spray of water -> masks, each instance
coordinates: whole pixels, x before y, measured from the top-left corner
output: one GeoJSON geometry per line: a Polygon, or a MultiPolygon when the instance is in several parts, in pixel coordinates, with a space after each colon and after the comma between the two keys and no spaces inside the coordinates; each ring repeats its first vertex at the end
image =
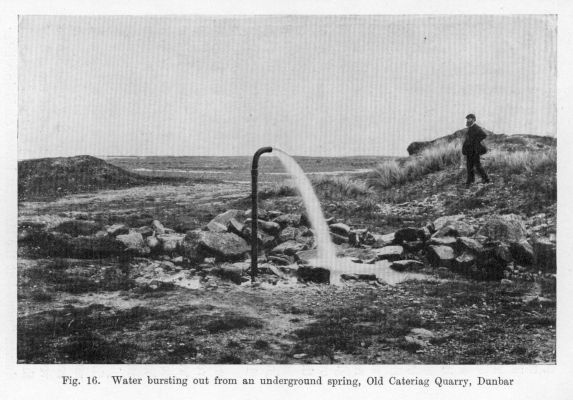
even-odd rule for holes
{"type": "Polygon", "coordinates": [[[296,186],[301,195],[311,224],[315,232],[315,236],[317,243],[318,258],[315,263],[316,265],[330,270],[330,284],[340,284],[340,277],[341,271],[338,267],[340,263],[336,259],[336,251],[330,237],[330,232],[327,224],[324,218],[320,203],[315,193],[309,180],[299,165],[290,155],[279,149],[273,147],[273,153],[280,161],[289,174],[293,177],[296,186]]]}

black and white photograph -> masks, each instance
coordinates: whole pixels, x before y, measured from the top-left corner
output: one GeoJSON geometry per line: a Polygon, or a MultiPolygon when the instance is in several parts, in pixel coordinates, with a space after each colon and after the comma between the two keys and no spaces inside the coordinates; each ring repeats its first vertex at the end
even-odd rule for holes
{"type": "Polygon", "coordinates": [[[16,24],[17,110],[14,210],[13,311],[13,365],[21,370],[62,366],[67,372],[57,375],[57,386],[149,387],[225,386],[229,396],[234,386],[331,388],[340,390],[413,387],[417,390],[497,390],[507,395],[519,379],[515,368],[556,368],[565,358],[558,351],[558,310],[562,311],[562,256],[558,270],[557,247],[569,239],[558,232],[558,196],[564,183],[557,173],[559,95],[558,52],[560,15],[549,12],[506,14],[482,13],[244,14],[19,13],[16,24]],[[245,379],[219,373],[216,365],[255,367],[259,373],[245,379]],[[333,366],[350,367],[328,375],[333,366]],[[463,368],[444,375],[443,368],[463,368]],[[115,372],[102,375],[102,365],[115,372]]]}

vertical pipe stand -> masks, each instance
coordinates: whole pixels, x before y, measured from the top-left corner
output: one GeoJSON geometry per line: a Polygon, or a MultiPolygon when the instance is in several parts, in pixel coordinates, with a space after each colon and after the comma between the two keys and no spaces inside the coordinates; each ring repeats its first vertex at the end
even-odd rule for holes
{"type": "Polygon", "coordinates": [[[264,147],[257,150],[253,157],[251,173],[252,179],[252,212],[251,219],[252,217],[251,226],[251,282],[254,283],[258,272],[258,268],[257,264],[258,260],[258,187],[257,189],[258,181],[258,161],[261,155],[268,152],[272,152],[272,147],[264,147]]]}

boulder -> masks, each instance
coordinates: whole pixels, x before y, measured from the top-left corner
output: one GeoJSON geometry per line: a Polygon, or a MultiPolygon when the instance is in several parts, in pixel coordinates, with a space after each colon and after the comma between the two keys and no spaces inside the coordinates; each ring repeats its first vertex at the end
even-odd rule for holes
{"type": "Polygon", "coordinates": [[[407,251],[412,252],[416,252],[422,250],[424,247],[424,243],[421,239],[416,241],[411,241],[403,242],[403,246],[407,251]]]}
{"type": "MultiPolygon", "coordinates": [[[[220,233],[214,232],[202,231],[198,233],[198,242],[201,251],[209,255],[211,255],[222,261],[227,260],[235,260],[243,258],[250,250],[250,247],[244,239],[232,233],[220,233]]],[[[188,234],[186,238],[190,235],[188,234]]]]}
{"type": "Polygon", "coordinates": [[[276,255],[270,255],[268,256],[268,260],[278,265],[284,265],[282,266],[290,265],[294,263],[294,257],[283,254],[278,254],[276,255]]]}
{"type": "Polygon", "coordinates": [[[468,272],[476,263],[476,257],[475,255],[468,252],[464,252],[464,253],[457,257],[456,257],[454,265],[456,270],[460,271],[461,272],[468,272]]]}
{"type": "Polygon", "coordinates": [[[164,234],[156,236],[161,244],[161,248],[163,252],[167,254],[171,254],[179,251],[184,239],[186,235],[184,234],[173,233],[169,234],[164,234]]]}
{"type": "MultiPolygon", "coordinates": [[[[262,209],[257,209],[257,218],[263,220],[269,220],[269,215],[267,211],[262,209]]],[[[252,218],[252,209],[250,209],[244,212],[244,217],[247,218],[252,218]]]]}
{"type": "Polygon", "coordinates": [[[483,250],[483,246],[481,243],[474,239],[463,236],[457,238],[456,243],[456,247],[460,252],[468,251],[477,254],[483,250]]]}
{"type": "Polygon", "coordinates": [[[313,249],[311,250],[306,250],[298,251],[295,255],[296,262],[297,261],[307,263],[314,259],[318,258],[318,251],[317,249],[313,249]]]}
{"type": "Polygon", "coordinates": [[[331,239],[334,244],[338,244],[338,245],[342,244],[349,243],[349,240],[347,236],[343,236],[332,232],[330,234],[331,239]]]}
{"type": "Polygon", "coordinates": [[[423,233],[417,228],[411,227],[407,227],[398,230],[395,233],[394,243],[400,244],[406,241],[411,242],[416,241],[422,237],[423,237],[423,233]]]}
{"type": "MultiPolygon", "coordinates": [[[[445,216],[437,218],[433,223],[433,229],[429,229],[432,231],[436,232],[449,223],[457,221],[459,221],[465,218],[465,215],[461,214],[457,215],[447,216],[445,216]]],[[[432,225],[427,226],[431,228],[432,225]]]]}
{"type": "Polygon", "coordinates": [[[294,240],[297,236],[298,232],[297,228],[293,227],[287,227],[281,231],[279,235],[279,241],[281,242],[285,242],[290,240],[294,240]]]}
{"type": "Polygon", "coordinates": [[[161,248],[161,244],[159,240],[158,240],[156,236],[149,236],[145,238],[145,240],[146,246],[149,247],[151,251],[156,251],[160,249],[161,248]]]}
{"type": "Polygon", "coordinates": [[[246,270],[242,264],[230,264],[226,263],[212,269],[211,273],[225,279],[232,281],[233,283],[240,284],[242,283],[244,278],[247,278],[246,274],[246,270]]]}
{"type": "Polygon", "coordinates": [[[421,262],[414,260],[399,260],[391,263],[390,266],[393,270],[400,272],[409,271],[418,271],[424,268],[424,264],[421,262]]]}
{"type": "Polygon", "coordinates": [[[228,210],[223,213],[219,214],[210,221],[210,222],[214,222],[220,224],[224,226],[228,226],[227,225],[231,219],[237,219],[237,218],[241,213],[239,210],[231,209],[229,210],[228,210]]]}
{"type": "Polygon", "coordinates": [[[431,237],[445,237],[450,236],[454,237],[463,236],[469,236],[473,235],[476,231],[475,227],[461,220],[451,220],[445,222],[431,237]]]}
{"type": "Polygon", "coordinates": [[[297,273],[298,279],[304,282],[326,283],[330,283],[330,271],[327,269],[319,267],[299,266],[297,273]]]}
{"type": "Polygon", "coordinates": [[[156,234],[162,234],[166,233],[165,227],[163,226],[161,222],[157,220],[153,220],[151,224],[151,228],[155,231],[156,234]]]}
{"type": "MultiPolygon", "coordinates": [[[[263,249],[274,247],[276,244],[275,236],[271,236],[260,230],[257,230],[257,242],[259,246],[263,249]]],[[[244,225],[241,236],[246,239],[249,244],[251,243],[252,233],[250,225],[244,225]]]]}
{"type": "Polygon", "coordinates": [[[519,263],[525,265],[532,265],[535,261],[535,254],[532,246],[527,240],[523,240],[518,242],[510,242],[510,251],[513,258],[519,263]]]}
{"type": "MultiPolygon", "coordinates": [[[[111,236],[117,236],[121,234],[127,234],[129,233],[129,229],[126,225],[122,224],[115,224],[106,228],[106,232],[111,236]]],[[[142,232],[137,232],[140,233],[142,232]]]]}
{"type": "MultiPolygon", "coordinates": [[[[378,248],[382,247],[387,246],[394,243],[395,237],[395,233],[391,233],[383,235],[375,234],[369,234],[366,236],[372,236],[373,241],[372,246],[378,248]]],[[[370,238],[366,240],[370,241],[370,238]]]]}
{"type": "Polygon", "coordinates": [[[139,233],[142,234],[143,237],[146,238],[153,235],[154,234],[154,230],[149,226],[142,226],[144,227],[135,228],[134,231],[139,233]]]}
{"type": "Polygon", "coordinates": [[[381,260],[396,261],[402,259],[404,256],[404,248],[401,246],[388,246],[378,249],[374,249],[375,256],[377,260],[381,260]]]}
{"type": "Polygon", "coordinates": [[[305,250],[305,245],[297,242],[293,240],[289,240],[280,244],[272,249],[270,253],[275,255],[278,254],[294,255],[303,250],[305,250]]]}
{"type": "Polygon", "coordinates": [[[193,262],[202,262],[206,255],[202,252],[200,243],[199,243],[201,236],[201,231],[189,231],[185,236],[183,241],[181,244],[181,249],[182,255],[188,259],[193,262]]]}
{"type": "Polygon", "coordinates": [[[269,211],[268,212],[268,218],[270,219],[274,219],[282,215],[283,213],[283,212],[276,210],[271,210],[269,211]]]}
{"type": "Polygon", "coordinates": [[[284,214],[279,216],[273,220],[275,222],[279,224],[281,228],[285,228],[287,226],[292,226],[297,227],[300,225],[301,221],[301,215],[299,214],[294,214],[290,213],[288,214],[284,214]]]}
{"type": "Polygon", "coordinates": [[[506,215],[496,215],[488,217],[480,227],[477,234],[485,236],[492,240],[502,241],[507,243],[514,242],[519,242],[526,239],[526,231],[524,221],[519,216],[512,214],[506,215]]]}
{"type": "Polygon", "coordinates": [[[149,253],[150,249],[146,245],[142,235],[139,233],[134,231],[127,234],[119,235],[116,238],[116,240],[124,245],[126,251],[132,252],[138,255],[144,255],[149,253]]]}
{"type": "Polygon", "coordinates": [[[278,223],[274,222],[261,220],[259,218],[258,223],[258,227],[264,231],[266,233],[270,235],[277,235],[279,232],[281,227],[278,223]]]}
{"type": "Polygon", "coordinates": [[[545,238],[541,238],[534,241],[532,246],[534,251],[535,257],[535,264],[541,271],[546,272],[556,272],[557,267],[556,262],[556,244],[545,238]]]}
{"type": "Polygon", "coordinates": [[[435,268],[445,267],[446,268],[450,268],[452,267],[455,256],[454,250],[450,246],[436,245],[430,245],[426,253],[427,258],[431,265],[435,268]]]}
{"type": "Polygon", "coordinates": [[[445,237],[432,237],[428,242],[429,245],[448,246],[454,247],[453,246],[457,244],[457,240],[455,237],[451,236],[447,236],[445,237]]]}
{"type": "Polygon", "coordinates": [[[213,232],[227,232],[227,226],[223,224],[212,220],[212,221],[209,222],[206,227],[208,231],[213,232]]]}
{"type": "Polygon", "coordinates": [[[351,228],[347,225],[343,223],[336,223],[329,225],[330,232],[340,235],[344,236],[348,236],[350,232],[351,228]]]}
{"type": "Polygon", "coordinates": [[[234,218],[231,218],[228,223],[227,228],[228,232],[233,233],[237,235],[242,236],[243,230],[245,226],[240,222],[234,218]]]}

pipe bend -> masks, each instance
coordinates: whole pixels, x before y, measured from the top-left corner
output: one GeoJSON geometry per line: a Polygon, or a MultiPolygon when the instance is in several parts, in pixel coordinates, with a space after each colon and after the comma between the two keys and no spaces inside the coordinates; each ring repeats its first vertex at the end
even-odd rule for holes
{"type": "Polygon", "coordinates": [[[253,157],[252,168],[253,170],[258,168],[258,160],[261,155],[268,152],[272,152],[273,148],[269,146],[267,147],[263,147],[258,149],[255,153],[253,157]]]}

